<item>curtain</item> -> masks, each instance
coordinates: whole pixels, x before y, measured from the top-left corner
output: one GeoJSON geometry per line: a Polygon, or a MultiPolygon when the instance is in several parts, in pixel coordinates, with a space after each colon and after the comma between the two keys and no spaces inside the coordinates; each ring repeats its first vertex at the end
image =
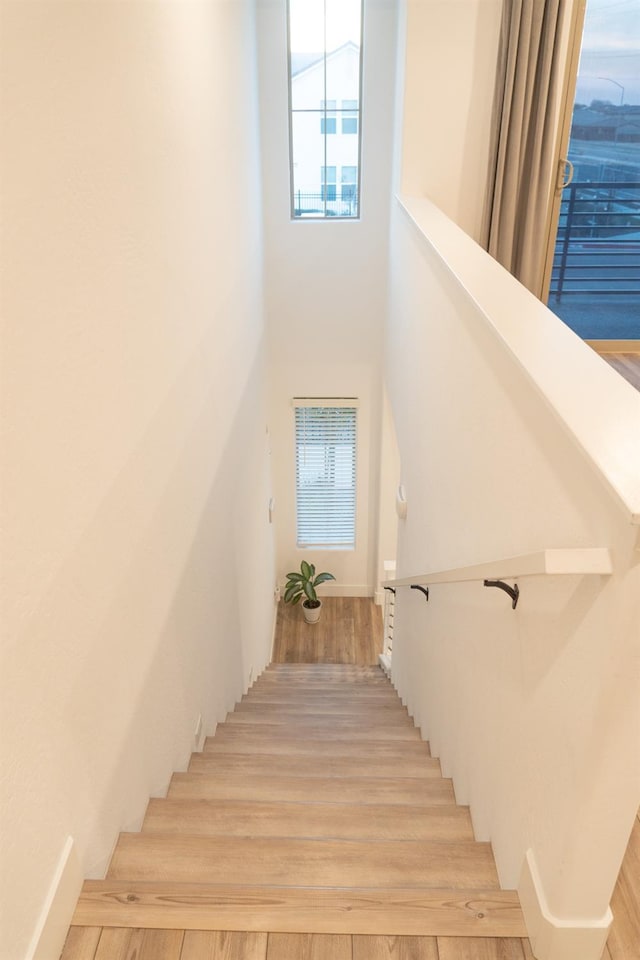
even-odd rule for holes
{"type": "Polygon", "coordinates": [[[546,253],[549,205],[556,172],[557,107],[563,78],[560,66],[560,31],[570,0],[504,0],[495,97],[494,101],[490,171],[484,222],[484,245],[488,252],[535,294],[541,297],[546,253]]]}

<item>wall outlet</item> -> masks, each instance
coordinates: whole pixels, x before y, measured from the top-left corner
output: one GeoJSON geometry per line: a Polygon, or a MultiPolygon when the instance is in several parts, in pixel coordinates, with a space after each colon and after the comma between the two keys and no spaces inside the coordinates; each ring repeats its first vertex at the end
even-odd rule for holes
{"type": "Polygon", "coordinates": [[[281,597],[281,589],[279,584],[276,584],[274,591],[274,599],[277,604],[280,601],[281,597]]]}
{"type": "Polygon", "coordinates": [[[194,734],[194,750],[198,752],[201,748],[201,742],[203,726],[203,719],[200,713],[195,727],[194,734]]]}

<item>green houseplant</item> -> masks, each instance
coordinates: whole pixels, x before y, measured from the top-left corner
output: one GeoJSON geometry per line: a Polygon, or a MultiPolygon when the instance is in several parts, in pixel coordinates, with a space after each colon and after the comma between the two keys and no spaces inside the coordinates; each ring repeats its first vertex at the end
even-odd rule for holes
{"type": "Polygon", "coordinates": [[[316,587],[329,580],[336,580],[332,574],[325,572],[316,575],[314,565],[302,560],[300,573],[294,572],[288,573],[285,588],[284,599],[286,603],[297,604],[301,599],[304,618],[309,623],[316,623],[320,617],[321,603],[317,596],[316,587]]]}

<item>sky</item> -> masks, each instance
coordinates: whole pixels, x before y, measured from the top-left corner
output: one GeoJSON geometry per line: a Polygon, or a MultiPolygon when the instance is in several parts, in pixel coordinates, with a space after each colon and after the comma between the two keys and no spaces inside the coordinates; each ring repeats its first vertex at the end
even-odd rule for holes
{"type": "Polygon", "coordinates": [[[615,104],[640,104],[640,0],[587,0],[587,7],[579,72],[576,93],[576,102],[589,104],[593,99],[608,100],[615,104]]]}

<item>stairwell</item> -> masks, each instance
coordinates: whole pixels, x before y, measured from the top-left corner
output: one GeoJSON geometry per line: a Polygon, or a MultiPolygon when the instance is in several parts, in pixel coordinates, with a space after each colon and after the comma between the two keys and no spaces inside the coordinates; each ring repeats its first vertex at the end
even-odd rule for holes
{"type": "Polygon", "coordinates": [[[451,781],[444,777],[385,675],[377,667],[319,664],[272,664],[198,753],[193,755],[188,772],[174,774],[166,799],[151,799],[141,831],[120,835],[105,881],[86,881],[73,920],[74,927],[179,930],[474,937],[522,937],[526,935],[516,892],[500,890],[490,844],[474,841],[468,808],[456,805],[451,781]]]}

